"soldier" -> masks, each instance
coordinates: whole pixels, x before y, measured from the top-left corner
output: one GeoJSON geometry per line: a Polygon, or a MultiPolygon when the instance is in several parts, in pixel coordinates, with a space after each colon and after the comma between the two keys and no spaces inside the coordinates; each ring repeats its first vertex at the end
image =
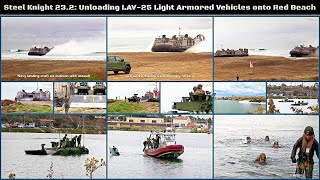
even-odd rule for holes
{"type": "Polygon", "coordinates": [[[197,90],[198,89],[197,86],[194,86],[193,88],[193,92],[194,94],[197,90]]]}
{"type": "Polygon", "coordinates": [[[197,89],[195,93],[196,95],[205,94],[205,92],[206,91],[202,90],[202,86],[200,83],[197,87],[197,89]]]}
{"type": "Polygon", "coordinates": [[[81,135],[80,134],[77,138],[77,142],[79,148],[81,144],[81,135]]]}
{"type": "Polygon", "coordinates": [[[68,114],[68,111],[70,107],[69,100],[70,99],[66,96],[65,95],[64,102],[65,113],[68,114]]]}
{"type": "Polygon", "coordinates": [[[303,135],[296,142],[293,147],[291,157],[292,163],[297,163],[297,168],[295,174],[303,174],[304,171],[305,173],[306,178],[312,178],[314,161],[313,158],[315,152],[318,158],[318,142],[315,138],[314,131],[312,127],[311,126],[307,126],[304,131],[303,135]],[[296,153],[299,148],[298,159],[296,159],[296,153]]]}

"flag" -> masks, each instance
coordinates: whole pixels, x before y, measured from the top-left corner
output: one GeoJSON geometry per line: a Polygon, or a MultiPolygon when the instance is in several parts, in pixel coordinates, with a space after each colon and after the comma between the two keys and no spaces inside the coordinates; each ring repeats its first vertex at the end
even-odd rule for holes
{"type": "Polygon", "coordinates": [[[250,60],[250,68],[253,68],[253,62],[254,61],[250,60]]]}

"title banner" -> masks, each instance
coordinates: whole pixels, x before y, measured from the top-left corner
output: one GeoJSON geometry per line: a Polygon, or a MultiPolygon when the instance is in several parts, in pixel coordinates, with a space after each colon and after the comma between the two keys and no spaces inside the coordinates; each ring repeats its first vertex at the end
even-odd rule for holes
{"type": "Polygon", "coordinates": [[[163,14],[167,15],[174,14],[182,14],[191,15],[195,14],[202,15],[222,15],[226,14],[259,15],[279,15],[283,14],[314,15],[320,14],[320,1],[318,0],[300,1],[296,2],[288,0],[281,0],[276,3],[268,0],[262,1],[244,1],[240,2],[236,0],[217,0],[213,1],[203,0],[192,1],[178,0],[171,1],[167,0],[157,1],[145,0],[137,2],[129,1],[122,1],[110,0],[106,1],[100,0],[83,0],[79,1],[73,0],[57,0],[53,1],[33,0],[34,1],[26,0],[2,0],[0,3],[1,5],[0,14],[6,15],[17,14],[40,15],[40,14],[55,15],[59,14],[64,15],[85,14],[106,15],[154,15],[159,15],[163,14]]]}

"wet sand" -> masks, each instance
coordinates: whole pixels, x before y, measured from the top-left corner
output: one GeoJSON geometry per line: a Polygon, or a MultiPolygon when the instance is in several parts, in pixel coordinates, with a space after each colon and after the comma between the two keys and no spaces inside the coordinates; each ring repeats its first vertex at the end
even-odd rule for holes
{"type": "Polygon", "coordinates": [[[318,80],[318,58],[309,58],[291,59],[282,57],[268,56],[249,56],[245,57],[214,57],[214,79],[219,81],[220,80],[231,80],[235,81],[238,73],[241,81],[252,80],[318,80]],[[251,59],[253,62],[253,68],[249,67],[251,59]]]}
{"type": "Polygon", "coordinates": [[[19,81],[40,80],[106,80],[106,62],[104,61],[65,60],[2,60],[2,80],[15,80],[19,81]]]}
{"type": "Polygon", "coordinates": [[[178,80],[176,81],[185,80],[205,80],[212,81],[212,53],[186,53],[164,52],[159,53],[153,52],[122,52],[120,53],[109,53],[109,55],[116,55],[121,57],[131,62],[131,66],[132,68],[130,74],[124,74],[124,72],[119,72],[119,74],[115,74],[111,71],[108,72],[108,80],[129,80],[133,81],[140,80],[178,80]]]}

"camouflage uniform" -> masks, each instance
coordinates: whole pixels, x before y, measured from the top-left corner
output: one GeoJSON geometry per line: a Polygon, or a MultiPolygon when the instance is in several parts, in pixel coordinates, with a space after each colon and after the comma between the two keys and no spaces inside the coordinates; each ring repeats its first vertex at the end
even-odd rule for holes
{"type": "Polygon", "coordinates": [[[69,100],[69,99],[70,98],[66,97],[64,99],[64,104],[65,112],[67,115],[70,107],[69,100]]]}

